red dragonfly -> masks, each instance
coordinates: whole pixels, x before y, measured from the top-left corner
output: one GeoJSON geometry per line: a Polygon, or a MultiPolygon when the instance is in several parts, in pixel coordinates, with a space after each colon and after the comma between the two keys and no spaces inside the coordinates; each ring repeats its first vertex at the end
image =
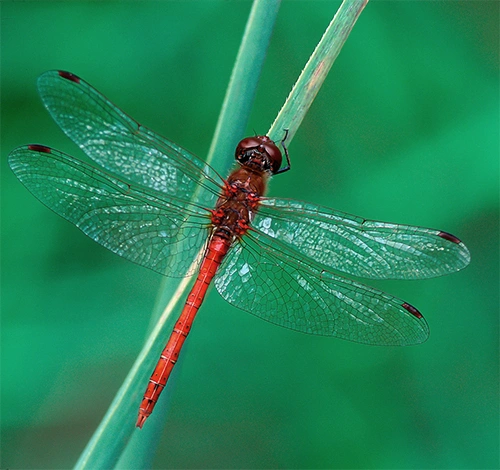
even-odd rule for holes
{"type": "Polygon", "coordinates": [[[409,345],[424,342],[430,332],[421,312],[408,303],[345,277],[351,275],[374,279],[420,279],[443,275],[463,269],[470,261],[469,251],[457,237],[439,230],[372,221],[312,204],[286,199],[264,197],[268,178],[290,169],[288,153],[282,144],[288,164],[282,168],[282,152],[268,136],[248,137],[240,141],[235,152],[237,167],[225,180],[211,167],[194,155],[136,122],[83,80],[68,71],[48,71],[38,78],[38,89],[44,104],[58,125],[104,171],[44,145],[34,144],[17,148],[9,156],[9,164],[20,181],[45,205],[74,224],[95,241],[127,259],[167,276],[182,277],[198,272],[196,281],[148,384],[140,409],[136,426],[141,427],[152,411],[175,363],[212,280],[221,296],[231,304],[278,325],[306,333],[331,336],[372,345],[409,345]],[[199,252],[205,254],[194,262],[199,252]]]}

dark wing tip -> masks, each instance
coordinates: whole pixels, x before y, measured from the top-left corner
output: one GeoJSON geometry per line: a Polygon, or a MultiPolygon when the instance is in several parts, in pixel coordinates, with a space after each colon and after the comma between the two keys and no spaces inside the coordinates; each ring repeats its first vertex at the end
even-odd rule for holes
{"type": "MultiPolygon", "coordinates": [[[[469,250],[467,248],[459,238],[447,232],[441,231],[437,235],[443,239],[455,244],[458,245],[456,254],[460,257],[460,263],[455,266],[457,266],[457,271],[467,266],[470,262],[471,258],[469,250]]],[[[458,257],[456,262],[458,263],[458,257]]]]}
{"type": "Polygon", "coordinates": [[[402,305],[402,307],[417,318],[419,319],[423,318],[423,315],[419,312],[420,311],[411,305],[405,302],[402,305]]]}
{"type": "Polygon", "coordinates": [[[59,70],[58,72],[59,76],[65,79],[72,81],[76,83],[80,83],[81,79],[79,77],[74,74],[70,72],[59,70]]]}
{"type": "Polygon", "coordinates": [[[438,234],[438,236],[451,242],[458,244],[462,243],[460,239],[453,235],[447,232],[441,231],[438,234]]]}
{"type": "Polygon", "coordinates": [[[29,150],[45,153],[51,153],[52,151],[52,149],[46,146],[38,144],[32,144],[27,146],[29,150]]]}
{"type": "Polygon", "coordinates": [[[76,83],[80,83],[80,77],[77,77],[74,73],[68,72],[63,71],[65,70],[58,70],[57,72],[59,75],[61,77],[76,83]]]}

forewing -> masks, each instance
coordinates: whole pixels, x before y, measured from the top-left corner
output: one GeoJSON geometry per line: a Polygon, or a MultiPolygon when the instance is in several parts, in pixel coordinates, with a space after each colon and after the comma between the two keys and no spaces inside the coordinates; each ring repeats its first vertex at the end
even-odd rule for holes
{"type": "Polygon", "coordinates": [[[38,80],[38,89],[44,104],[55,121],[61,128],[89,157],[100,165],[118,176],[130,181],[171,195],[183,197],[209,207],[213,206],[221,181],[219,175],[209,166],[193,154],[136,122],[85,81],[68,72],[50,71],[41,75],[38,80]]]}
{"type": "Polygon", "coordinates": [[[9,165],[19,179],[35,197],[55,212],[73,223],[92,239],[121,256],[164,275],[182,277],[190,274],[188,269],[207,239],[209,222],[208,212],[183,199],[155,191],[136,188],[100,170],[53,149],[38,145],[18,147],[9,156],[9,165]]]}
{"type": "Polygon", "coordinates": [[[280,241],[290,249],[314,260],[326,268],[365,278],[380,279],[418,279],[434,277],[454,272],[464,268],[470,262],[470,255],[465,245],[453,235],[433,229],[372,221],[315,205],[292,200],[265,198],[252,225],[270,237],[280,241]]]}
{"type": "Polygon", "coordinates": [[[408,345],[420,343],[427,339],[429,331],[426,321],[416,309],[401,300],[353,281],[323,270],[315,263],[307,263],[278,241],[264,234],[252,231],[232,247],[215,279],[215,286],[224,299],[233,305],[275,324],[306,333],[336,337],[357,342],[375,345],[408,345]]]}

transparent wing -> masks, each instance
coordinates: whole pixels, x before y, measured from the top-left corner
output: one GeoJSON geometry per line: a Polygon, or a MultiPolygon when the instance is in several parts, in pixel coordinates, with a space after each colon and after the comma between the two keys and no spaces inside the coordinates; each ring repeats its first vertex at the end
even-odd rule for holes
{"type": "Polygon", "coordinates": [[[417,279],[434,277],[458,271],[469,264],[470,255],[465,245],[453,235],[432,229],[372,221],[315,205],[292,200],[267,198],[263,202],[252,225],[258,230],[281,242],[296,253],[313,259],[327,269],[333,269],[348,274],[365,278],[380,279],[417,279]]]}
{"type": "Polygon", "coordinates": [[[251,231],[231,248],[215,279],[215,286],[224,299],[235,306],[277,325],[307,333],[330,336],[373,345],[408,345],[420,343],[427,339],[429,331],[426,321],[415,308],[401,300],[374,289],[324,270],[318,265],[299,256],[276,239],[262,233],[251,231]]]}
{"type": "Polygon", "coordinates": [[[86,154],[90,158],[109,171],[131,182],[163,192],[171,195],[185,197],[207,207],[213,205],[222,181],[219,175],[209,166],[197,157],[174,143],[160,136],[134,120],[122,111],[86,82],[73,74],[61,71],[48,71],[38,78],[38,90],[44,104],[55,121],[61,128],[86,154]]]}
{"type": "Polygon", "coordinates": [[[176,277],[183,277],[192,273],[188,269],[208,237],[209,212],[180,197],[176,197],[155,191],[132,186],[102,171],[63,153],[40,145],[18,147],[9,156],[9,164],[15,174],[31,193],[52,210],[73,223],[92,239],[120,256],[165,275],[176,277]]]}

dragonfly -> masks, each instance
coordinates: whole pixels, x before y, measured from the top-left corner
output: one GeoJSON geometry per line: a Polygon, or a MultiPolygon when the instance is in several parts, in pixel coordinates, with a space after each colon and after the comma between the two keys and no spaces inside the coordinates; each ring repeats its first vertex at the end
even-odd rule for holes
{"type": "Polygon", "coordinates": [[[410,345],[424,342],[429,336],[429,327],[420,311],[409,303],[358,282],[350,277],[373,279],[424,279],[459,271],[470,262],[469,250],[456,236],[440,230],[368,220],[310,203],[265,196],[269,177],[290,170],[290,159],[284,142],[276,143],[265,135],[248,136],[239,142],[235,150],[236,167],[226,179],[201,159],[132,119],[81,78],[67,71],[48,71],[39,77],[37,84],[43,103],[57,124],[99,168],[44,145],[34,144],[18,147],[9,154],[9,164],[16,176],[36,198],[55,212],[74,224],[88,236],[114,253],[163,275],[174,277],[197,275],[179,318],[151,376],[140,406],[136,425],[141,428],[152,412],[174,366],[209,286],[213,283],[221,296],[232,305],[277,325],[310,334],[330,336],[370,345],[410,345]]]}

